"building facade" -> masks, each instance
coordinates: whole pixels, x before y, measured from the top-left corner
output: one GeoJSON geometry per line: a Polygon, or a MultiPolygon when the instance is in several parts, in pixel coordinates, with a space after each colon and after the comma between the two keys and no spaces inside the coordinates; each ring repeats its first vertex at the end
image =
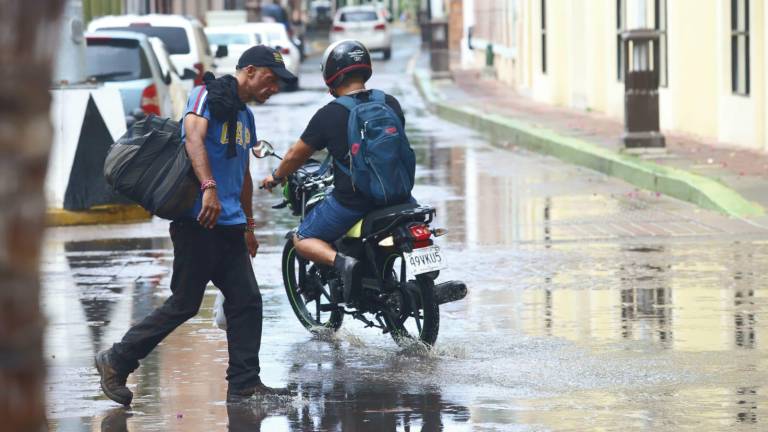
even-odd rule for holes
{"type": "Polygon", "coordinates": [[[622,32],[629,29],[645,28],[658,30],[660,38],[659,48],[653,54],[660,68],[660,116],[662,129],[682,132],[720,143],[768,152],[768,132],[765,127],[768,116],[765,79],[768,42],[764,26],[768,18],[768,10],[760,0],[464,0],[465,33],[462,42],[461,57],[463,66],[484,66],[488,44],[493,44],[495,75],[532,99],[553,105],[598,111],[619,119],[623,118],[624,100],[622,32]]]}
{"type": "MultiPolygon", "coordinates": [[[[136,14],[140,15],[153,13],[166,14],[177,14],[195,17],[205,24],[205,15],[207,11],[216,10],[246,10],[253,14],[249,16],[252,20],[256,20],[256,14],[262,3],[269,3],[273,0],[82,0],[83,12],[86,23],[97,17],[107,15],[136,14]]],[[[286,6],[290,5],[294,9],[302,5],[302,0],[274,0],[276,2],[286,6]]]]}

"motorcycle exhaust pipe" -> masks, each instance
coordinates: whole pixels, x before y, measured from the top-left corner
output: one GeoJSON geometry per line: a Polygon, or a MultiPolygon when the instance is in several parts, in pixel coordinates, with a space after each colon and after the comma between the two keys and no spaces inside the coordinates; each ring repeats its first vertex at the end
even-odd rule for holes
{"type": "Polygon", "coordinates": [[[467,293],[467,287],[462,281],[447,281],[434,286],[435,297],[439,305],[460,300],[466,297],[467,293]]]}

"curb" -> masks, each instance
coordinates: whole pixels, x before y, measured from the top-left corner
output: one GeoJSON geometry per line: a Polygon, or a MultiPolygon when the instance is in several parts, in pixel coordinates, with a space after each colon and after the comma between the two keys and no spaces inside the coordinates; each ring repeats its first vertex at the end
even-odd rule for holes
{"type": "Polygon", "coordinates": [[[149,220],[152,215],[138,205],[104,205],[102,206],[97,206],[85,211],[69,211],[62,209],[47,209],[46,214],[46,226],[62,226],[85,225],[102,224],[131,223],[149,220]]]}
{"type": "Polygon", "coordinates": [[[514,119],[492,114],[487,114],[473,108],[460,107],[444,102],[442,96],[433,87],[427,71],[417,70],[414,74],[415,84],[430,107],[438,116],[455,123],[505,138],[505,143],[502,147],[519,146],[536,152],[553,156],[567,162],[586,167],[613,177],[622,179],[636,186],[695,204],[703,208],[718,211],[730,216],[743,217],[763,216],[765,212],[761,206],[744,198],[737,192],[718,181],[683,170],[669,167],[646,161],[636,157],[615,152],[579,139],[561,135],[551,130],[531,125],[514,119]]]}

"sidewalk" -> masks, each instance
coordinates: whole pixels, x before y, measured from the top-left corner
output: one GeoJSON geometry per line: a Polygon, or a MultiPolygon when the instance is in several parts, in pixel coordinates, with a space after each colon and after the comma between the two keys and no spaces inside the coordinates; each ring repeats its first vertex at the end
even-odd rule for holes
{"type": "Polygon", "coordinates": [[[713,143],[685,135],[665,133],[667,148],[665,153],[637,156],[622,153],[621,135],[624,123],[599,114],[557,107],[535,102],[518,94],[509,86],[493,79],[483,77],[479,70],[453,71],[453,80],[431,80],[428,69],[428,53],[421,53],[414,75],[417,85],[432,110],[445,119],[489,133],[494,137],[494,144],[504,147],[522,147],[546,154],[620,178],[639,187],[661,193],[736,217],[746,217],[768,221],[768,154],[735,148],[714,147],[713,143]]]}

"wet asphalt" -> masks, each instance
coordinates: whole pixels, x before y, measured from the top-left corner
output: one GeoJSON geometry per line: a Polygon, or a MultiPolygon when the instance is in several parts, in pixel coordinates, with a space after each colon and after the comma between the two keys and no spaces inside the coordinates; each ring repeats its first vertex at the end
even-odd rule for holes
{"type": "MultiPolygon", "coordinates": [[[[258,191],[254,197],[261,247],[253,265],[264,300],[264,330],[261,355],[263,381],[270,385],[288,385],[297,390],[296,398],[263,400],[240,406],[225,405],[226,336],[211,323],[215,287],[210,286],[199,315],[174,331],[128,380],[136,395],[131,409],[124,409],[102,396],[92,360],[94,352],[109,346],[168,296],[172,255],[166,222],[158,219],[141,224],[49,229],[42,264],[43,304],[48,320],[46,344],[49,425],[53,431],[417,431],[766,430],[768,418],[766,337],[768,229],[745,220],[730,219],[666,197],[639,190],[620,181],[518,149],[498,150],[493,139],[437,119],[427,111],[407,72],[423,64],[416,35],[398,34],[391,61],[375,60],[372,85],[396,95],[406,112],[408,133],[418,157],[416,199],[438,208],[436,223],[451,232],[438,240],[450,264],[439,280],[463,279],[471,291],[466,299],[441,307],[440,335],[433,351],[398,347],[391,338],[348,318],[338,334],[311,336],[295,319],[283,291],[280,268],[283,234],[298,223],[286,210],[272,210],[279,197],[258,191]]],[[[302,66],[301,91],[274,96],[265,106],[255,107],[258,137],[272,141],[281,154],[300,134],[313,112],[330,100],[320,81],[318,57],[311,57],[302,66]]],[[[276,167],[276,159],[252,162],[251,171],[257,180],[276,167]]]]}

